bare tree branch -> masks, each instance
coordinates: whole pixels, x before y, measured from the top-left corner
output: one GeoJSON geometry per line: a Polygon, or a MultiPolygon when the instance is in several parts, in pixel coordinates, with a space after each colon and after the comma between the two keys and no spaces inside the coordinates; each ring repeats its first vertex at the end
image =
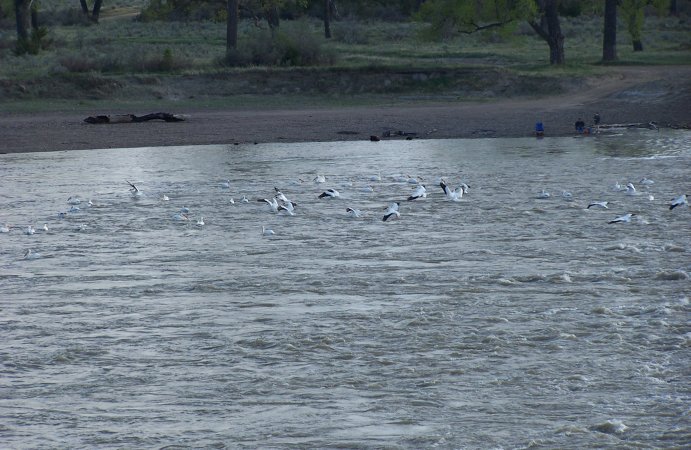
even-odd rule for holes
{"type": "Polygon", "coordinates": [[[465,30],[457,30],[461,33],[466,34],[470,34],[487,29],[496,28],[501,27],[513,21],[509,20],[510,21],[492,23],[485,25],[478,25],[473,22],[467,24],[475,28],[469,31],[465,30]]]}

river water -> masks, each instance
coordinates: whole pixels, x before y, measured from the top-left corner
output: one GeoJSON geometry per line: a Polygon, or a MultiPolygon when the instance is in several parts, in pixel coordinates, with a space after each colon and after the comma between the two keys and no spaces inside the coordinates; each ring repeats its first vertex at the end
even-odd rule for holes
{"type": "Polygon", "coordinates": [[[691,134],[679,132],[628,131],[621,134],[582,138],[435,140],[145,148],[0,155],[0,223],[9,222],[11,231],[0,234],[0,448],[563,448],[683,448],[691,442],[691,306],[691,208],[668,209],[672,198],[691,191],[691,134]],[[272,198],[275,186],[298,204],[294,216],[273,213],[258,198],[272,198]],[[446,200],[437,182],[441,176],[452,186],[464,182],[471,186],[460,202],[446,200]],[[422,178],[428,198],[405,201],[415,187],[409,177],[422,178]],[[400,200],[400,220],[382,221],[385,208],[400,200]],[[634,196],[612,186],[630,182],[638,188],[634,196]],[[327,187],[340,191],[340,198],[318,199],[327,187]],[[629,223],[607,223],[626,212],[636,214],[629,223]],[[607,200],[610,209],[587,207],[590,202],[607,200]],[[362,210],[360,219],[347,216],[346,206],[362,210]],[[189,209],[188,221],[173,218],[184,207],[189,209]],[[126,179],[144,194],[134,197],[126,179]],[[37,228],[34,235],[24,234],[28,224],[37,228]],[[262,225],[276,233],[264,237],[262,225]],[[543,189],[552,196],[537,199],[543,189]]]}

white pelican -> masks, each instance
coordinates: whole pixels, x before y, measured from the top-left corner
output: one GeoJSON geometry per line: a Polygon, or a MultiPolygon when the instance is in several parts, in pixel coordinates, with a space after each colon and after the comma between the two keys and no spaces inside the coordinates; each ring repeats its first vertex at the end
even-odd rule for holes
{"type": "Polygon", "coordinates": [[[541,199],[547,199],[551,197],[550,193],[545,190],[546,189],[542,189],[542,191],[538,194],[536,198],[541,199]]]}
{"type": "Polygon", "coordinates": [[[10,225],[6,223],[4,225],[0,226],[0,233],[9,233],[10,231],[10,225]]]}
{"type": "Polygon", "coordinates": [[[220,187],[224,189],[229,189],[230,187],[230,181],[228,180],[226,180],[220,183],[220,187]]]}
{"type": "Polygon", "coordinates": [[[68,204],[73,205],[77,205],[81,203],[81,199],[78,197],[76,197],[70,196],[67,201],[68,204]]]}
{"type": "Polygon", "coordinates": [[[30,249],[28,249],[24,254],[23,259],[37,259],[41,257],[41,254],[39,253],[35,253],[30,249]]]}
{"type": "Polygon", "coordinates": [[[25,234],[28,235],[33,235],[35,232],[34,226],[30,225],[25,229],[25,234]]]}
{"type": "Polygon", "coordinates": [[[274,197],[275,198],[280,201],[286,203],[290,201],[287,198],[278,188],[274,187],[274,189],[276,193],[274,197]]]}
{"type": "Polygon", "coordinates": [[[678,197],[672,200],[669,209],[671,210],[678,206],[684,205],[688,205],[687,194],[683,194],[678,197]]]}
{"type": "Polygon", "coordinates": [[[567,191],[563,190],[565,191],[562,191],[562,198],[563,198],[568,201],[569,201],[573,200],[573,196],[571,192],[567,191]]]}
{"type": "Polygon", "coordinates": [[[204,218],[202,215],[201,217],[197,219],[196,225],[199,226],[203,226],[205,225],[204,218]]]}
{"type": "Polygon", "coordinates": [[[631,213],[626,214],[618,217],[608,222],[608,223],[612,224],[613,223],[628,223],[635,214],[631,213]]]}
{"type": "Polygon", "coordinates": [[[447,199],[454,201],[460,201],[465,191],[462,185],[457,188],[453,191],[442,179],[439,184],[443,191],[447,199]]]}
{"type": "Polygon", "coordinates": [[[407,199],[409,201],[415,200],[421,198],[426,198],[427,194],[426,189],[424,185],[420,184],[411,194],[407,199]]]}
{"type": "Polygon", "coordinates": [[[399,208],[400,204],[399,202],[394,202],[389,205],[382,220],[386,221],[390,218],[400,218],[399,208]]]}
{"type": "Polygon", "coordinates": [[[340,194],[337,190],[333,189],[328,189],[318,196],[320,197],[318,198],[327,198],[325,197],[331,198],[335,198],[340,196],[340,194]]]}
{"type": "Polygon", "coordinates": [[[270,236],[275,234],[273,230],[265,228],[265,226],[262,226],[262,235],[265,236],[270,236]]]}
{"type": "Polygon", "coordinates": [[[644,177],[638,182],[643,185],[649,185],[647,186],[654,184],[654,181],[645,177],[644,177]]]}
{"type": "Polygon", "coordinates": [[[279,213],[283,212],[289,215],[293,216],[294,214],[295,206],[297,206],[297,204],[293,202],[288,201],[288,202],[280,204],[278,207],[278,211],[279,213]]]}
{"type": "Polygon", "coordinates": [[[48,232],[49,230],[48,224],[46,223],[44,223],[43,228],[42,226],[43,231],[48,232]]]}
{"type": "Polygon", "coordinates": [[[598,207],[606,209],[608,209],[608,201],[593,201],[595,202],[591,202],[587,207],[587,209],[591,208],[592,207],[598,207]]]}
{"type": "Polygon", "coordinates": [[[326,179],[324,175],[318,175],[312,180],[316,183],[325,183],[326,181],[326,179]]]}
{"type": "Polygon", "coordinates": [[[345,209],[349,217],[357,218],[361,217],[361,211],[357,209],[354,209],[349,207],[345,209]]]}
{"type": "Polygon", "coordinates": [[[233,198],[234,197],[230,197],[229,202],[231,204],[235,204],[235,202],[233,198]]]}
{"type": "Polygon", "coordinates": [[[141,197],[143,194],[135,185],[127,180],[124,180],[131,186],[130,191],[133,197],[141,197]]]}
{"type": "Polygon", "coordinates": [[[628,183],[626,187],[626,194],[629,195],[636,195],[636,189],[632,183],[628,183]]]}
{"type": "Polygon", "coordinates": [[[249,203],[249,200],[244,194],[241,200],[244,203],[249,203]]]}
{"type": "Polygon", "coordinates": [[[167,195],[163,194],[161,198],[162,201],[169,201],[169,197],[167,195]]]}
{"type": "Polygon", "coordinates": [[[275,199],[277,198],[271,198],[270,200],[268,199],[257,199],[258,202],[265,202],[268,206],[271,212],[277,213],[279,205],[277,200],[275,199]]]}

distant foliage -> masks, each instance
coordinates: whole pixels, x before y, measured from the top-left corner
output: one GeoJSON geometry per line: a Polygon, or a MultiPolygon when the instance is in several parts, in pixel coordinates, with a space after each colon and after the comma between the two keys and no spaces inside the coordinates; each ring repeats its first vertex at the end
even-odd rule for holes
{"type": "Polygon", "coordinates": [[[109,53],[99,54],[91,51],[85,50],[64,55],[58,58],[58,62],[63,69],[72,73],[86,73],[90,72],[111,73],[124,73],[128,72],[143,73],[153,73],[172,72],[192,67],[192,63],[183,59],[175,57],[171,49],[167,48],[160,53],[134,51],[129,53],[109,53]]]}
{"type": "Polygon", "coordinates": [[[48,29],[44,27],[40,27],[35,29],[32,29],[30,34],[29,39],[21,40],[23,39],[18,40],[16,45],[15,52],[18,55],[28,54],[37,55],[40,50],[48,49],[52,41],[48,37],[48,29]]]}
{"type": "Polygon", "coordinates": [[[226,0],[150,0],[148,5],[143,9],[139,18],[143,21],[172,21],[203,20],[224,21],[226,16],[226,0]]]}
{"type": "Polygon", "coordinates": [[[94,22],[78,8],[71,8],[69,9],[64,9],[53,11],[48,14],[41,14],[40,19],[41,23],[47,26],[73,26],[77,25],[86,26],[94,25],[94,22]]]}
{"type": "Polygon", "coordinates": [[[266,66],[302,66],[326,64],[333,62],[333,56],[329,53],[323,51],[321,43],[315,36],[305,31],[290,32],[281,31],[273,39],[269,30],[257,29],[245,36],[239,41],[237,49],[228,53],[224,63],[233,66],[249,66],[253,65],[266,66]]]}
{"type": "Polygon", "coordinates": [[[339,22],[337,26],[335,26],[332,32],[333,38],[336,41],[351,45],[364,45],[369,44],[369,40],[367,30],[368,24],[349,19],[339,22]]]}

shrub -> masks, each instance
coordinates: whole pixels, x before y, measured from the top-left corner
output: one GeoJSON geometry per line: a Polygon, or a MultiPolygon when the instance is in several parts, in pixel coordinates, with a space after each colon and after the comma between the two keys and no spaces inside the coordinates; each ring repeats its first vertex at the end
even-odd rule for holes
{"type": "Polygon", "coordinates": [[[85,14],[80,9],[72,8],[70,9],[63,9],[50,12],[50,14],[41,14],[39,20],[47,26],[89,26],[95,23],[85,14]]]}
{"type": "Polygon", "coordinates": [[[346,20],[335,23],[332,27],[332,36],[335,41],[351,45],[366,45],[370,42],[367,36],[367,25],[353,20],[346,20]]]}
{"type": "Polygon", "coordinates": [[[19,39],[17,42],[15,52],[18,55],[27,54],[37,55],[40,50],[48,47],[51,41],[47,38],[48,34],[48,29],[44,27],[41,27],[32,29],[29,39],[19,39]]]}
{"type": "Polygon", "coordinates": [[[324,52],[319,41],[307,31],[286,32],[280,31],[273,39],[266,29],[252,32],[240,41],[237,49],[227,53],[224,63],[233,66],[262,65],[269,66],[297,66],[318,65],[324,63],[329,63],[333,61],[332,55],[324,52]]]}
{"type": "Polygon", "coordinates": [[[162,54],[156,53],[142,53],[137,50],[125,55],[112,53],[98,54],[88,51],[64,55],[58,59],[58,63],[69,72],[76,73],[99,72],[103,73],[122,72],[137,72],[141,73],[158,72],[169,72],[191,67],[192,63],[176,57],[170,49],[165,49],[162,54]]]}

